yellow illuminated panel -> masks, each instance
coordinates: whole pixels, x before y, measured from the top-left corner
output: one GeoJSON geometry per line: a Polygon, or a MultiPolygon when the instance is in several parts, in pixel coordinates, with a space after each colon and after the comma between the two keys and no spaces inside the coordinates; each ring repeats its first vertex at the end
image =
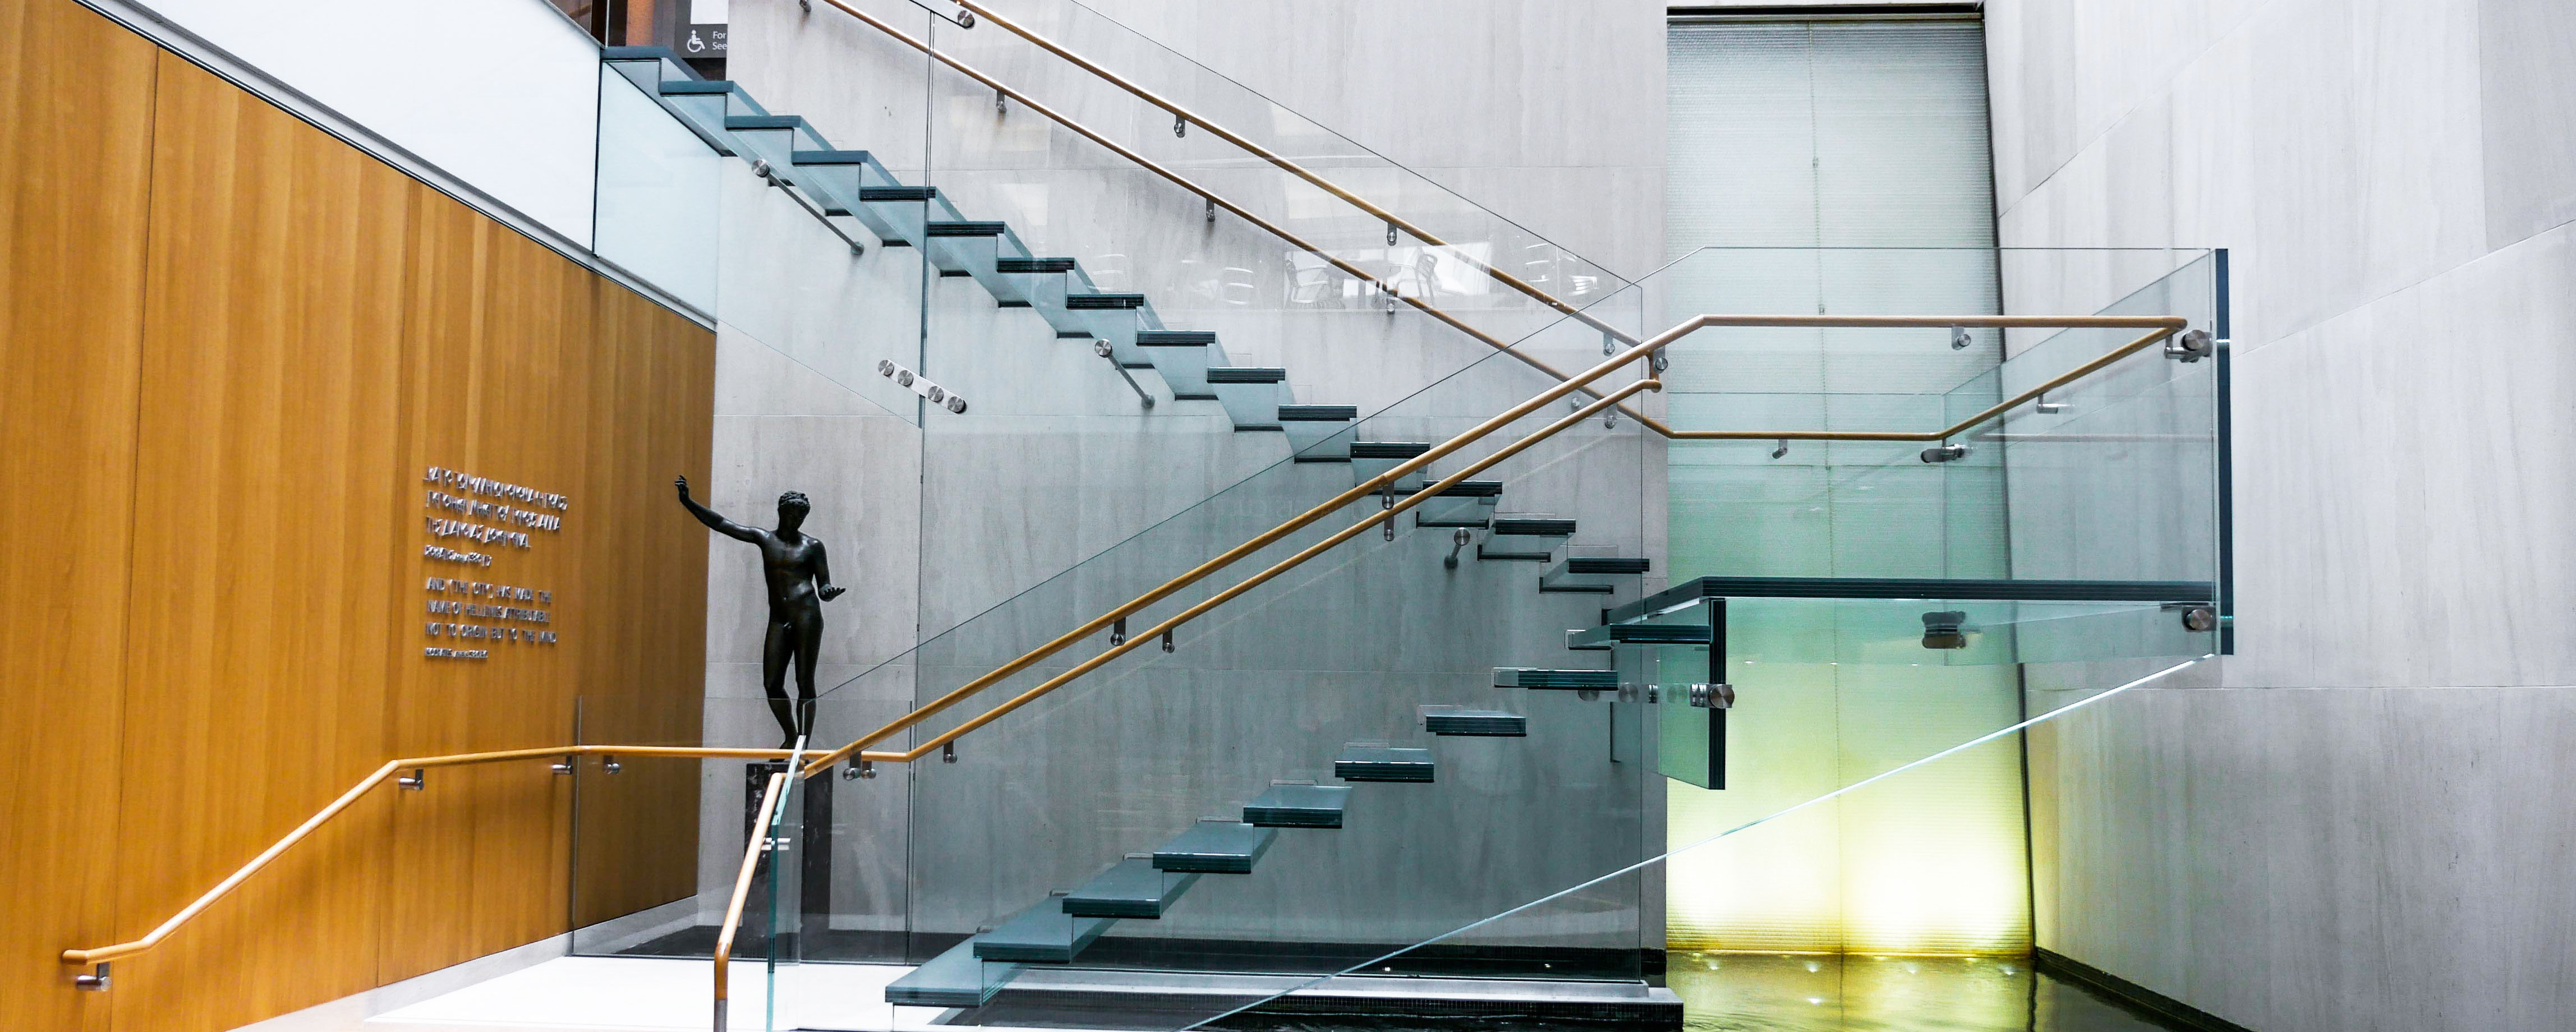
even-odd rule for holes
{"type": "MultiPolygon", "coordinates": [[[[2031,945],[2019,744],[2006,737],[1676,856],[1668,869],[1668,937],[1671,950],[1924,954],[2018,954],[2031,945]]],[[[1669,838],[1676,849],[2009,725],[2018,719],[2017,687],[2012,666],[1773,664],[1738,661],[1729,674],[1739,693],[1728,723],[1729,789],[1716,792],[1668,781],[1669,838]]]]}

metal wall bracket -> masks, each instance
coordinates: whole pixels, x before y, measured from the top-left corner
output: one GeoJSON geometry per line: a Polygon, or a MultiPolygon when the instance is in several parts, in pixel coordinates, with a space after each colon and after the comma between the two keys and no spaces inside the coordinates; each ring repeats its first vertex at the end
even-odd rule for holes
{"type": "Polygon", "coordinates": [[[1920,454],[1920,458],[1923,463],[1934,464],[1958,461],[1969,456],[1970,450],[1969,446],[1958,444],[1944,444],[1925,449],[1920,454]]]}
{"type": "Polygon", "coordinates": [[[1694,683],[1687,686],[1687,694],[1683,700],[1691,707],[1705,709],[1731,709],[1736,699],[1735,689],[1729,683],[1694,683]]]}
{"type": "Polygon", "coordinates": [[[861,760],[851,764],[845,765],[842,774],[843,780],[871,779],[877,777],[872,761],[861,760]]]}
{"type": "Polygon", "coordinates": [[[1119,617],[1113,623],[1110,639],[1110,645],[1114,647],[1123,644],[1127,636],[1127,622],[1125,617],[1119,617]]]}
{"type": "Polygon", "coordinates": [[[564,760],[551,764],[549,768],[552,773],[557,776],[570,776],[575,772],[574,757],[567,756],[564,760]]]}
{"type": "Polygon", "coordinates": [[[1390,221],[1387,225],[1385,238],[1387,246],[1392,247],[1396,245],[1398,240],[1398,229],[1394,222],[1390,221]]]}
{"type": "Polygon", "coordinates": [[[942,762],[949,764],[957,763],[957,757],[954,742],[943,743],[942,750],[942,762]]]}
{"type": "Polygon", "coordinates": [[[1455,570],[1459,565],[1461,552],[1473,539],[1468,529],[1460,528],[1453,533],[1453,548],[1443,561],[1444,569],[1455,570]]]}
{"type": "Polygon", "coordinates": [[[1950,346],[1952,350],[1957,351],[1964,350],[1972,344],[1972,336],[1966,328],[1959,326],[1950,326],[1950,346]]]}
{"type": "Polygon", "coordinates": [[[954,414],[964,414],[969,406],[966,400],[941,386],[890,360],[880,360],[877,367],[879,373],[927,400],[935,407],[943,408],[954,414]]]}
{"type": "Polygon", "coordinates": [[[1920,615],[1925,629],[1920,642],[1925,649],[1965,649],[1969,644],[1966,623],[1968,613],[1964,611],[1930,611],[1920,615]]]}
{"type": "Polygon", "coordinates": [[[1156,398],[1148,391],[1139,385],[1122,363],[1116,359],[1111,345],[1107,340],[1094,338],[1093,350],[1095,354],[1105,360],[1138,397],[1142,408],[1151,410],[1156,404],[1156,398]]]}
{"type": "Polygon", "coordinates": [[[1160,643],[1162,652],[1173,653],[1176,648],[1174,636],[1174,631],[1166,629],[1161,636],[1160,643]]]}
{"type": "Polygon", "coordinates": [[[613,775],[621,772],[623,768],[622,763],[612,755],[603,756],[602,763],[602,769],[604,773],[613,775]]]}
{"type": "Polygon", "coordinates": [[[1173,126],[1173,132],[1176,138],[1185,137],[1188,123],[1186,118],[1175,111],[1175,120],[1173,126]]]}
{"type": "Polygon", "coordinates": [[[2160,608],[2166,611],[2177,612],[2185,630],[2194,633],[2203,633],[2216,629],[2219,621],[2214,607],[2198,602],[2164,603],[2160,608]]]}
{"type": "Polygon", "coordinates": [[[2215,345],[2211,335],[2205,331],[2194,329],[2167,339],[2163,352],[2166,358],[2188,363],[2198,361],[2213,353],[2215,345]]]}
{"type": "Polygon", "coordinates": [[[934,16],[964,29],[972,29],[977,23],[974,13],[960,8],[953,13],[933,4],[927,0],[911,0],[915,5],[929,12],[934,16]]]}
{"type": "Polygon", "coordinates": [[[1769,457],[1775,461],[1786,456],[1789,450],[1789,439],[1781,438],[1776,441],[1775,448],[1769,453],[1769,457]]]}
{"type": "Polygon", "coordinates": [[[415,769],[414,774],[397,777],[397,784],[402,790],[418,791],[425,788],[426,776],[426,769],[415,769]]]}
{"type": "Polygon", "coordinates": [[[101,962],[95,965],[93,972],[74,976],[73,983],[76,988],[83,991],[105,991],[111,987],[110,962],[101,962]]]}

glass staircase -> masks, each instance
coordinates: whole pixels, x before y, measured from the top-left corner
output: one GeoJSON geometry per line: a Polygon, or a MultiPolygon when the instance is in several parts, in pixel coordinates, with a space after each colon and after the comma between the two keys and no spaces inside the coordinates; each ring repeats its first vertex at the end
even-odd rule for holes
{"type": "MultiPolygon", "coordinates": [[[[736,83],[702,81],[667,50],[610,48],[607,67],[824,220],[840,220],[1090,347],[1148,410],[1199,401],[1234,434],[1278,434],[1287,454],[839,684],[819,699],[807,756],[856,741],[862,751],[791,788],[766,834],[764,900],[742,934],[771,972],[769,1027],[853,1027],[936,1023],[1141,1029],[1294,1023],[1298,1014],[1432,1010],[1678,1027],[1679,1005],[1655,989],[1666,957],[1667,868],[1843,794],[1919,777],[2016,729],[2220,650],[2225,620],[2224,350],[2137,350],[1927,447],[1866,434],[1942,428],[2115,349],[2136,332],[2108,327],[1995,329],[1963,351],[1959,329],[1707,330],[1622,366],[1598,392],[1661,376],[1659,386],[1564,426],[1593,396],[1577,393],[1522,414],[1420,469],[1404,466],[1630,343],[1698,314],[1820,311],[1827,306],[1762,288],[1785,252],[1703,251],[1630,283],[1357,149],[1336,150],[1264,97],[1190,70],[1076,4],[1046,31],[1167,70],[1200,106],[1148,155],[1239,198],[1297,198],[1284,171],[1198,147],[1191,125],[1271,125],[1267,147],[1428,202],[1434,244],[1409,244],[1375,215],[1243,202],[1331,260],[1262,239],[1275,258],[1153,265],[1125,239],[1076,249],[967,212],[1046,175],[977,161],[1000,128],[932,135],[944,171],[908,185],[870,152],[835,146],[805,118],[769,112],[736,83]],[[1667,783],[1745,792],[1748,756],[1844,665],[1902,679],[2044,666],[2064,687],[1995,697],[1921,721],[1937,740],[1763,798],[1774,812],[1674,851],[1667,783]],[[1672,468],[1718,469],[1728,517],[1750,526],[1875,526],[1878,568],[1845,555],[1669,570],[1672,468]],[[1276,322],[1321,340],[1356,328],[1375,343],[1475,338],[1459,362],[1398,355],[1362,395],[1314,397],[1277,344],[1276,322]],[[784,972],[830,963],[914,965],[867,1000],[799,998],[784,972]],[[1876,362],[1889,374],[1729,390],[1735,371],[1876,362]],[[1361,485],[1373,489],[1199,577],[1203,563],[1361,485]],[[2105,499],[2146,504],[2131,520],[2050,521],[2053,511],[2105,499]],[[1235,595],[1219,591],[1263,569],[1276,576],[1235,595]]],[[[2175,316],[2224,338],[2224,263],[2208,253],[1986,251],[2043,313],[2175,316]]],[[[1036,392],[1014,392],[973,334],[938,325],[925,301],[920,351],[886,379],[939,376],[958,391],[916,386],[928,453],[973,424],[940,416],[1058,416],[1036,392]]],[[[705,862],[694,907],[663,908],[657,937],[576,933],[575,952],[699,956],[731,866],[705,862]]],[[[1086,77],[1018,61],[1087,120],[1131,124],[1086,77]]],[[[714,791],[679,840],[721,844],[734,800],[714,791]]],[[[1957,253],[1851,254],[1891,277],[1959,262],[1957,253]]],[[[982,87],[936,73],[922,83],[927,110],[982,87]]],[[[986,33],[964,49],[994,64],[1005,41],[986,33]]],[[[1178,208],[1172,240],[1203,213],[1178,208]]]]}

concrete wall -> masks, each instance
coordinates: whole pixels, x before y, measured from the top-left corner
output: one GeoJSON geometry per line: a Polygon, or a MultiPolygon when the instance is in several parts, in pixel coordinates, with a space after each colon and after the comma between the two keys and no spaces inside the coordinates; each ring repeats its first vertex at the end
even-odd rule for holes
{"type": "MultiPolygon", "coordinates": [[[[2008,245],[2211,245],[2233,249],[2238,654],[2181,686],[2141,690],[2031,736],[2039,943],[2258,1030],[2553,1028],[2576,999],[2566,916],[2576,905],[2562,873],[2576,838],[2559,793],[2576,750],[2576,655],[2560,625],[2576,600],[2568,553],[2571,294],[2576,264],[2576,183],[2566,111],[2576,11],[2537,0],[2470,2],[1996,3],[1987,9],[2001,239],[2008,245]]],[[[2115,683],[2121,670],[2034,668],[2035,710],[2057,689],[2115,683]]]]}

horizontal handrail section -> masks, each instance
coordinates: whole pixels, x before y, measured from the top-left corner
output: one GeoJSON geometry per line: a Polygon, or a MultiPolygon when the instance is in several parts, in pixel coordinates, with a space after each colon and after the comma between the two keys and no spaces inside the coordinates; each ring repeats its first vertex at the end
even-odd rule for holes
{"type": "MultiPolygon", "coordinates": [[[[1218,595],[925,742],[902,752],[865,751],[1064,649],[1365,497],[1390,491],[1399,480],[1629,363],[1644,361],[1660,349],[1700,329],[1712,327],[1831,327],[1864,328],[1937,326],[2146,329],[2146,334],[1950,427],[1923,433],[1852,433],[1832,439],[1938,440],[1955,434],[2111,364],[2182,330],[2187,322],[2177,317],[2135,316],[2022,317],[2018,316],[1915,317],[1879,316],[1717,315],[1699,315],[1640,343],[1310,509],[819,758],[804,767],[801,775],[809,778],[853,757],[863,762],[910,762],[1089,672],[1315,554],[1434,496],[1474,473],[1573,424],[1562,419],[1514,446],[1408,497],[1407,501],[1218,595]]],[[[1660,381],[1644,378],[1602,396],[1580,413],[1607,408],[1644,389],[1662,389],[1660,381]]],[[[1688,439],[1717,439],[1758,433],[1765,440],[1784,436],[1781,432],[1695,431],[1688,439]]],[[[1844,432],[1810,431],[1788,436],[1826,436],[1844,432]]]]}
{"type": "Polygon", "coordinates": [[[59,957],[66,966],[104,963],[152,949],[299,842],[400,772],[492,763],[596,755],[657,758],[744,758],[783,760],[795,758],[791,750],[604,745],[573,745],[547,748],[468,753],[395,759],[384,764],[201,896],[140,939],[97,948],[64,950],[59,957]]]}

